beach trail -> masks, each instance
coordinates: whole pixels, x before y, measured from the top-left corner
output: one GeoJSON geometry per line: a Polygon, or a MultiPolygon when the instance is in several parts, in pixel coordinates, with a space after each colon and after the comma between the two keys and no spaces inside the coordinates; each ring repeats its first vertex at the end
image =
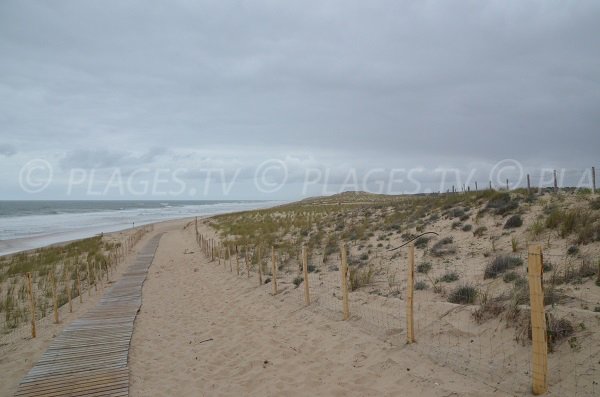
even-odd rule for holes
{"type": "MultiPolygon", "coordinates": [[[[167,232],[163,237],[143,288],[143,304],[135,322],[130,354],[130,395],[135,396],[161,396],[168,395],[191,396],[280,395],[383,396],[390,395],[451,396],[502,396],[507,395],[493,387],[456,373],[404,347],[394,346],[360,330],[349,322],[338,321],[301,307],[289,292],[272,297],[266,289],[257,287],[255,281],[240,277],[214,262],[209,262],[197,247],[192,222],[167,232]]],[[[201,233],[210,235],[210,230],[202,229],[201,233]]]]}
{"type": "Polygon", "coordinates": [[[141,304],[142,286],[160,240],[161,234],[157,234],[146,243],[122,276],[111,288],[107,290],[97,305],[65,328],[61,334],[55,338],[36,364],[20,382],[16,396],[46,396],[63,395],[96,396],[100,395],[125,396],[129,394],[129,381],[128,356],[134,320],[141,304]]]}

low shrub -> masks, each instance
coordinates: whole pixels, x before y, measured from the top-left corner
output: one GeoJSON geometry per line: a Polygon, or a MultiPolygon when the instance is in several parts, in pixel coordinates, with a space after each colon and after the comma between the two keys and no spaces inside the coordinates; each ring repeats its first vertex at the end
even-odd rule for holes
{"type": "Polygon", "coordinates": [[[448,297],[448,302],[458,304],[473,304],[478,294],[478,289],[474,286],[470,284],[464,284],[457,287],[452,291],[448,297]]]}
{"type": "Polygon", "coordinates": [[[522,226],[523,222],[523,221],[520,215],[517,214],[512,216],[505,222],[504,229],[515,228],[522,226]]]}
{"type": "Polygon", "coordinates": [[[423,262],[417,266],[417,272],[420,273],[426,274],[431,270],[432,266],[430,262],[423,262]]]}
{"type": "Polygon", "coordinates": [[[460,277],[459,276],[456,272],[448,272],[438,279],[438,281],[443,282],[448,282],[446,283],[453,282],[459,280],[460,277]]]}
{"type": "Polygon", "coordinates": [[[414,244],[416,248],[425,248],[427,245],[430,239],[429,237],[425,236],[421,236],[415,240],[414,244]]]}
{"type": "Polygon", "coordinates": [[[479,226],[481,227],[477,227],[473,232],[473,234],[475,237],[479,237],[483,236],[488,229],[484,226],[479,226]]]}
{"type": "Polygon", "coordinates": [[[462,227],[462,231],[467,232],[471,231],[472,230],[472,226],[471,224],[467,224],[462,227]]]}
{"type": "Polygon", "coordinates": [[[295,287],[297,289],[304,280],[302,276],[297,276],[293,279],[293,283],[295,287]]]}
{"type": "Polygon", "coordinates": [[[438,257],[448,254],[452,254],[456,252],[456,248],[452,245],[453,241],[453,237],[445,237],[435,243],[431,249],[431,254],[438,257]]]}
{"type": "Polygon", "coordinates": [[[506,271],[522,265],[524,261],[520,258],[506,255],[501,255],[493,259],[486,267],[484,273],[484,279],[493,278],[506,271]]]}
{"type": "Polygon", "coordinates": [[[503,215],[509,212],[517,209],[519,205],[516,200],[512,200],[510,194],[505,192],[501,192],[493,194],[495,195],[490,198],[485,208],[488,210],[492,210],[496,215],[503,215]]]}
{"type": "Polygon", "coordinates": [[[414,288],[417,290],[424,290],[428,289],[428,286],[426,282],[424,281],[418,281],[417,283],[416,281],[414,288]]]}
{"type": "Polygon", "coordinates": [[[518,273],[514,272],[509,272],[504,274],[503,279],[504,282],[509,283],[514,281],[520,277],[518,273]]]}

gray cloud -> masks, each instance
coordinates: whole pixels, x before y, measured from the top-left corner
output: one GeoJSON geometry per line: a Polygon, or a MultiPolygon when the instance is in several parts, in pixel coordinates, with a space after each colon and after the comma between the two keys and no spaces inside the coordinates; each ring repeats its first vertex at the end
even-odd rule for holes
{"type": "Polygon", "coordinates": [[[15,155],[17,152],[16,148],[12,145],[10,144],[1,144],[0,142],[0,155],[2,155],[6,157],[9,157],[15,155]]]}
{"type": "Polygon", "coordinates": [[[431,169],[446,164],[463,167],[467,162],[493,162],[505,158],[579,168],[591,166],[597,159],[600,94],[600,46],[598,42],[600,11],[599,2],[551,3],[542,1],[468,2],[376,1],[368,4],[337,1],[299,3],[259,1],[246,4],[230,2],[173,2],[152,5],[142,1],[118,2],[25,2],[13,0],[0,3],[0,132],[22,149],[60,153],[62,167],[104,167],[178,161],[190,150],[201,150],[209,158],[242,163],[249,152],[258,153],[256,161],[289,155],[309,156],[322,166],[359,167],[422,165],[431,169]]]}

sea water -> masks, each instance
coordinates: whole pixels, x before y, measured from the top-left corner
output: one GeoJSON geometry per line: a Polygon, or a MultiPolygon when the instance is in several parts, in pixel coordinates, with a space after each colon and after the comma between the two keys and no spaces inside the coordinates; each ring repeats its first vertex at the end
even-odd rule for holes
{"type": "Polygon", "coordinates": [[[190,201],[147,200],[115,201],[102,200],[96,201],[87,200],[83,201],[0,201],[0,255],[22,251],[65,241],[88,237],[102,233],[112,232],[160,221],[198,216],[201,217],[225,213],[269,207],[282,203],[273,201],[212,201],[208,200],[190,201]]]}

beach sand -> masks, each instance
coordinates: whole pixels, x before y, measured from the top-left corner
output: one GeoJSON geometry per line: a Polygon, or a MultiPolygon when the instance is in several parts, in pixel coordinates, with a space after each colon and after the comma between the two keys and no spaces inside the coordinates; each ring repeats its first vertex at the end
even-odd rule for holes
{"type": "Polygon", "coordinates": [[[143,305],[136,320],[130,353],[130,391],[132,396],[299,395],[367,396],[404,395],[439,396],[502,396],[507,394],[440,366],[414,351],[392,345],[364,332],[350,323],[332,319],[304,308],[287,293],[273,297],[263,288],[257,288],[254,281],[239,277],[205,258],[197,249],[192,224],[168,231],[162,238],[155,259],[143,288],[143,305]]]}

